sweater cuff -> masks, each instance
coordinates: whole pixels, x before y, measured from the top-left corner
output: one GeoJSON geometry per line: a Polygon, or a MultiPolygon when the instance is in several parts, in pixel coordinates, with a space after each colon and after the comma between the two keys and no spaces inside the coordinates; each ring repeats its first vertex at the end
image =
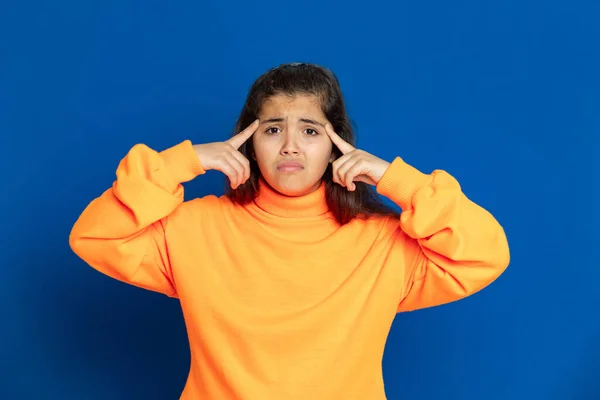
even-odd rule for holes
{"type": "Polygon", "coordinates": [[[186,140],[159,153],[169,172],[178,183],[182,183],[190,181],[196,177],[205,173],[198,156],[194,150],[190,140],[186,140]]]}
{"type": "Polygon", "coordinates": [[[396,157],[384,174],[376,187],[377,192],[393,201],[404,211],[411,209],[412,198],[417,191],[429,184],[431,177],[405,162],[402,158],[396,157]]]}

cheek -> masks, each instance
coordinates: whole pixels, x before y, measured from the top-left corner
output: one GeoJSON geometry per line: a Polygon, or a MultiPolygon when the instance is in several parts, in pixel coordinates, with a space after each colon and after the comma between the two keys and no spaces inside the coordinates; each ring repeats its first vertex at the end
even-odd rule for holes
{"type": "Polygon", "coordinates": [[[272,144],[265,140],[255,140],[253,143],[254,151],[254,155],[255,159],[259,165],[267,163],[272,156],[273,153],[272,144]]]}
{"type": "Polygon", "coordinates": [[[331,142],[327,143],[319,142],[321,143],[313,143],[310,147],[311,157],[314,163],[322,167],[327,165],[329,163],[332,149],[331,142]]]}

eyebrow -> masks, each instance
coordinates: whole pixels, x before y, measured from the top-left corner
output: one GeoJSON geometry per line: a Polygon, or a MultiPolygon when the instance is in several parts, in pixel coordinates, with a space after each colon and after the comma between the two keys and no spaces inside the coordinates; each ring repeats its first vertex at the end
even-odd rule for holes
{"type": "MultiPolygon", "coordinates": [[[[284,122],[286,118],[277,117],[276,118],[272,118],[264,120],[261,121],[261,124],[279,122],[284,122]]],[[[303,122],[318,125],[324,127],[325,124],[309,118],[300,118],[300,121],[303,122]]]]}

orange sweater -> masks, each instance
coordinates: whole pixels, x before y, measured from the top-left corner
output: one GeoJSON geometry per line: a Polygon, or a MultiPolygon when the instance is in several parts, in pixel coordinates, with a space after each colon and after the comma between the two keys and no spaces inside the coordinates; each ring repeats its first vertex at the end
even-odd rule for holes
{"type": "Polygon", "coordinates": [[[302,198],[285,198],[263,184],[256,202],[242,208],[223,197],[209,196],[184,202],[182,184],[205,172],[188,140],[159,153],[143,145],[135,145],[118,166],[116,183],[86,207],[71,231],[70,244],[75,253],[98,271],[121,281],[179,299],[187,327],[191,353],[191,367],[181,399],[306,400],[386,399],[381,364],[387,335],[397,312],[429,307],[461,299],[480,290],[497,278],[509,264],[509,251],[504,231],[490,213],[466,198],[455,178],[440,170],[426,175],[396,157],[376,188],[403,209],[399,221],[385,217],[354,221],[340,227],[327,210],[323,188],[302,198]]]}

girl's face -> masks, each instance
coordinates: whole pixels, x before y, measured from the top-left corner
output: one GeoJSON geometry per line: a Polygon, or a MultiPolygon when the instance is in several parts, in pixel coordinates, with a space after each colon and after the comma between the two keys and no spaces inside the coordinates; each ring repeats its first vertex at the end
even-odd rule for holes
{"type": "Polygon", "coordinates": [[[321,110],[319,102],[315,96],[307,95],[297,95],[292,97],[287,95],[276,95],[269,98],[263,105],[259,115],[260,125],[252,137],[254,149],[254,157],[266,182],[278,192],[288,196],[299,196],[310,193],[318,188],[329,162],[333,160],[332,143],[325,130],[325,124],[329,122],[321,110]]]}

